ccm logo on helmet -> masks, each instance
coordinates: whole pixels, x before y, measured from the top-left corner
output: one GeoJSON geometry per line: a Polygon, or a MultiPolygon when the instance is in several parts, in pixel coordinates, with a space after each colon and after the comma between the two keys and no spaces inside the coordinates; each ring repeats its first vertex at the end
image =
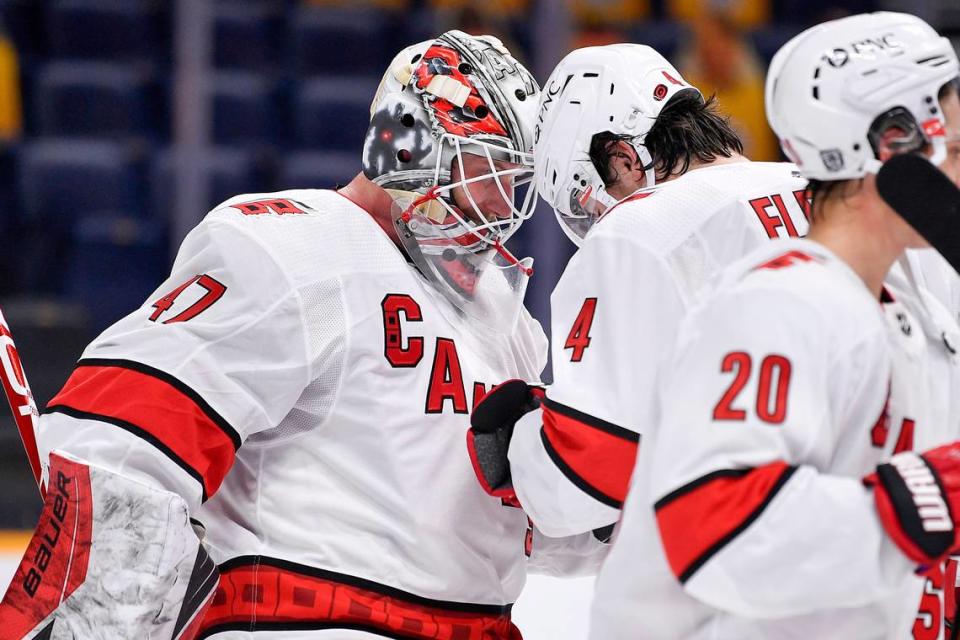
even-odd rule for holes
{"type": "Polygon", "coordinates": [[[890,458],[890,464],[894,466],[904,481],[905,485],[911,494],[920,516],[924,530],[928,532],[940,532],[952,530],[953,526],[952,520],[940,489],[930,469],[919,456],[911,454],[901,454],[890,458]]]}
{"type": "Polygon", "coordinates": [[[874,57],[879,53],[890,54],[902,50],[903,45],[896,40],[892,32],[881,35],[853,42],[845,47],[837,47],[823,56],[823,60],[835,68],[840,68],[844,66],[855,56],[867,58],[874,57]]]}

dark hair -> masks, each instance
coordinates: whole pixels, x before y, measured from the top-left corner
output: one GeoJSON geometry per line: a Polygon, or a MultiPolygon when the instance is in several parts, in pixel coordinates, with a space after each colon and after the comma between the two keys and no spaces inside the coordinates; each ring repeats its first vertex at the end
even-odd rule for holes
{"type": "Polygon", "coordinates": [[[830,199],[836,190],[847,182],[847,180],[835,181],[826,181],[814,179],[810,179],[805,189],[804,195],[809,203],[808,215],[808,219],[811,223],[818,217],[823,207],[826,200],[830,199]]]}
{"type": "MultiPolygon", "coordinates": [[[[704,101],[699,94],[693,91],[681,91],[672,98],[659,115],[645,138],[644,143],[652,158],[657,176],[661,179],[686,173],[693,161],[710,162],[721,156],[729,158],[735,153],[743,153],[742,142],[729,123],[729,119],[720,113],[714,95],[704,101]]],[[[591,142],[589,157],[606,185],[614,183],[618,177],[611,170],[609,164],[615,142],[633,140],[633,136],[603,132],[594,136],[591,142]]]]}

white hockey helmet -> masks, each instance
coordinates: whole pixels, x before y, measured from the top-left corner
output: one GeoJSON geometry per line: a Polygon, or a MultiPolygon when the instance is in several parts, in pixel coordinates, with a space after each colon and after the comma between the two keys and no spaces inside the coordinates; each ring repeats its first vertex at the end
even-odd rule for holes
{"type": "Polygon", "coordinates": [[[607,193],[602,178],[588,156],[594,135],[605,132],[626,136],[645,166],[647,186],[655,185],[653,162],[644,145],[645,138],[660,113],[673,96],[682,91],[700,92],[684,81],[675,68],[655,50],[645,45],[623,43],[577,49],[568,54],[553,71],[541,94],[534,134],[535,171],[538,191],[553,208],[565,233],[575,244],[580,245],[589,228],[616,200],[607,193]]]}
{"type": "Polygon", "coordinates": [[[797,165],[805,178],[827,181],[855,179],[879,170],[877,136],[892,125],[906,131],[902,144],[910,151],[931,143],[935,152],[931,161],[938,165],[945,152],[945,121],[938,103],[938,91],[960,73],[956,54],[949,41],[918,17],[901,13],[879,12],[857,15],[816,25],[793,38],[774,55],[766,80],[766,115],[787,156],[797,165]]]}
{"type": "Polygon", "coordinates": [[[533,212],[537,194],[533,184],[533,124],[540,89],[532,75],[493,36],[473,36],[454,30],[404,49],[390,63],[371,105],[371,118],[363,150],[363,174],[394,197],[395,222],[402,245],[420,269],[458,308],[480,319],[510,327],[519,312],[532,260],[516,260],[502,245],[533,212]],[[492,180],[507,206],[508,215],[484,215],[470,190],[471,184],[492,180]],[[482,158],[484,172],[466,177],[463,170],[465,153],[482,158]],[[477,214],[463,212],[455,203],[454,190],[459,187],[477,214]],[[453,159],[458,159],[462,175],[453,181],[453,159]]]}

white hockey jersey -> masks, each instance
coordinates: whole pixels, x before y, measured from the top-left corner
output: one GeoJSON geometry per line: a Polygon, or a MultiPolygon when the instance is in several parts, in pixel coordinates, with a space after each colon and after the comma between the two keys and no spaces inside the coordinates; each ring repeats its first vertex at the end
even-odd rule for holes
{"type": "Polygon", "coordinates": [[[952,266],[934,249],[907,250],[907,258],[912,267],[918,283],[938,299],[945,308],[952,313],[954,319],[960,322],[960,276],[952,266]]]}
{"type": "Polygon", "coordinates": [[[958,328],[948,312],[928,293],[921,299],[898,268],[892,271],[882,305],[872,296],[856,273],[820,245],[806,240],[791,240],[762,247],[725,271],[717,288],[681,324],[674,355],[661,384],[662,418],[642,449],[614,546],[601,570],[591,617],[591,639],[613,640],[632,638],[697,640],[810,639],[943,639],[943,611],[936,577],[921,604],[924,581],[886,534],[875,512],[872,493],[860,481],[895,451],[930,448],[957,438],[958,328]]]}
{"type": "Polygon", "coordinates": [[[89,346],[65,387],[50,403],[38,429],[44,454],[58,448],[114,471],[180,493],[206,528],[206,541],[222,572],[221,588],[208,616],[203,638],[233,631],[356,629],[391,636],[474,640],[518,637],[508,614],[524,583],[530,537],[527,515],[485,494],[476,481],[465,447],[468,413],[490,385],[510,377],[538,380],[548,347],[541,328],[525,311],[511,336],[492,334],[469,322],[422,278],[366,212],[334,191],[298,190],[236,197],[217,207],[184,241],[170,277],[142,307],[107,330],[89,346]]]}
{"type": "Polygon", "coordinates": [[[529,413],[516,425],[509,453],[514,487],[525,510],[541,530],[552,536],[569,535],[607,526],[617,521],[634,463],[639,435],[646,433],[656,421],[655,388],[662,360],[672,345],[679,321],[710,276],[771,238],[794,237],[806,233],[804,185],[791,164],[742,162],[697,169],[663,185],[640,192],[616,205],[591,229],[584,244],[569,263],[552,296],[553,359],[554,379],[542,411],[529,413]]]}

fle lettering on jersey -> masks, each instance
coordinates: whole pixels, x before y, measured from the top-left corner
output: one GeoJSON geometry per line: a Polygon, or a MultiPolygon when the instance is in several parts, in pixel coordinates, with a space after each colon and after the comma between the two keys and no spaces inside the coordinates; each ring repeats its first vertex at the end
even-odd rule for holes
{"type": "MultiPolygon", "coordinates": [[[[470,407],[474,407],[486,392],[486,385],[482,382],[473,382],[472,403],[468,406],[466,389],[459,356],[454,339],[439,336],[435,342],[430,379],[425,398],[425,413],[442,413],[447,406],[451,406],[455,414],[467,414],[470,407]]],[[[418,335],[404,336],[402,322],[423,322],[421,306],[408,294],[386,294],[381,303],[384,332],[384,357],[393,368],[416,368],[424,357],[425,339],[418,335]]]]}
{"type": "Polygon", "coordinates": [[[809,202],[806,197],[804,190],[795,190],[787,197],[779,193],[752,199],[749,203],[769,238],[788,237],[800,237],[790,215],[800,211],[809,221],[809,202]]]}

